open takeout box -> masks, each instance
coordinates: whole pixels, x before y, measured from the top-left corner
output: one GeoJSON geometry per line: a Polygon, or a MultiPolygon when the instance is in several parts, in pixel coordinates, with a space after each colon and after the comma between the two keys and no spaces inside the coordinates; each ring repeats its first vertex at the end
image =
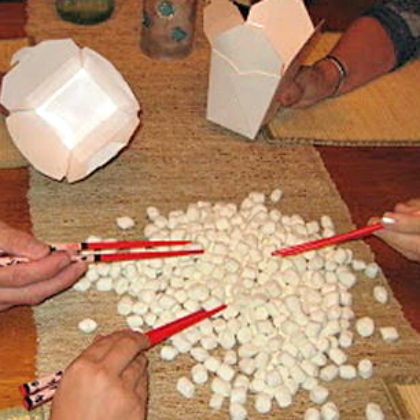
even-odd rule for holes
{"type": "Polygon", "coordinates": [[[212,47],[207,106],[207,116],[209,120],[252,139],[256,136],[259,130],[276,112],[279,106],[275,99],[275,95],[283,83],[293,78],[300,65],[306,57],[321,26],[314,28],[302,0],[263,0],[251,6],[248,17],[244,20],[238,8],[228,0],[212,0],[204,11],[204,31],[212,47]]]}
{"type": "Polygon", "coordinates": [[[139,105],[130,88],[121,75],[109,61],[89,48],[80,48],[70,39],[45,41],[35,46],[21,49],[12,58],[13,67],[3,79],[0,102],[10,113],[6,120],[7,127],[15,144],[32,165],[46,175],[59,180],[65,177],[70,183],[82,179],[107,162],[119,152],[128,142],[139,123],[139,105]]]}

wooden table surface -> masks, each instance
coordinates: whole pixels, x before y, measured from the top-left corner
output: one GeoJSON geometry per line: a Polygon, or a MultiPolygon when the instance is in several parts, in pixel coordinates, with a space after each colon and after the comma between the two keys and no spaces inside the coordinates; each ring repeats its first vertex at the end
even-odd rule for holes
{"type": "MultiPolygon", "coordinates": [[[[354,223],[361,226],[373,215],[380,215],[385,210],[391,209],[396,202],[420,195],[420,148],[357,148],[317,147],[324,162],[338,188],[352,215],[354,223]]],[[[31,308],[19,307],[0,314],[0,409],[21,404],[17,389],[18,385],[34,377],[36,348],[36,334],[31,308]]],[[[416,329],[420,332],[420,265],[409,262],[375,238],[368,241],[408,319],[416,329]]],[[[26,194],[28,189],[28,171],[24,169],[0,170],[0,220],[27,231],[32,231],[26,194]]],[[[315,19],[326,18],[328,29],[337,30],[343,29],[349,22],[370,4],[373,0],[337,0],[333,1],[321,0],[313,0],[310,5],[311,12],[315,19]]],[[[25,7],[22,1],[7,2],[0,0],[0,39],[24,37],[25,7]]]]}

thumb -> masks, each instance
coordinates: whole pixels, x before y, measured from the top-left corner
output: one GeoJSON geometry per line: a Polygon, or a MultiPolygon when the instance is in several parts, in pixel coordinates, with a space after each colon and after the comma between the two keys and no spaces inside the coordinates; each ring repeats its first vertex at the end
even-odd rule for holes
{"type": "Polygon", "coordinates": [[[299,102],[303,95],[303,91],[301,87],[297,83],[293,81],[287,85],[283,88],[282,88],[277,97],[278,101],[282,107],[290,107],[294,105],[299,102]]]}
{"type": "Polygon", "coordinates": [[[398,203],[395,207],[394,211],[397,213],[416,213],[420,215],[420,199],[416,198],[418,199],[412,199],[404,203],[398,203]]]}
{"type": "Polygon", "coordinates": [[[420,233],[420,215],[415,213],[410,213],[406,214],[404,213],[398,213],[386,212],[383,217],[382,221],[386,229],[392,231],[401,233],[419,235],[420,233]]]}
{"type": "Polygon", "coordinates": [[[10,254],[27,257],[34,260],[42,258],[49,254],[49,249],[48,245],[36,239],[31,235],[27,233],[10,227],[4,223],[0,222],[0,248],[10,254]]]}

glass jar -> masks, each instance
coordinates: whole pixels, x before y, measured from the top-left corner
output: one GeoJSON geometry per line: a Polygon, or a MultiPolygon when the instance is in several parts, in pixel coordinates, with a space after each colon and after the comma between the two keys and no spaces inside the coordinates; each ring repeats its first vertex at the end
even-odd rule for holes
{"type": "Polygon", "coordinates": [[[141,47],[144,53],[152,58],[161,59],[178,59],[186,57],[192,50],[197,10],[197,0],[144,0],[143,7],[143,17],[141,41],[141,47]]]}
{"type": "Polygon", "coordinates": [[[113,12],[114,8],[114,0],[56,0],[56,9],[58,13],[63,20],[79,24],[94,24],[102,22],[109,18],[113,12]]]}

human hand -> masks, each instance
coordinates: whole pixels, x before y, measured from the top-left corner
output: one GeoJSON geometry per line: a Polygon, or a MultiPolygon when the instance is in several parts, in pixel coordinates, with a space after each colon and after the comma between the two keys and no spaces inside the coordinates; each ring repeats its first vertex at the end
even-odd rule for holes
{"type": "MultiPolygon", "coordinates": [[[[396,205],[393,212],[386,212],[381,220],[385,228],[374,233],[376,235],[407,258],[413,261],[420,262],[420,199],[413,199],[404,203],[400,203],[396,205]]],[[[369,223],[373,223],[380,220],[376,218],[372,218],[369,223]]]]}
{"type": "Polygon", "coordinates": [[[72,263],[69,254],[62,252],[51,253],[48,245],[39,241],[27,233],[14,229],[0,221],[0,249],[14,256],[28,257],[32,262],[0,268],[0,311],[16,305],[37,304],[49,297],[71,286],[86,270],[86,264],[82,262],[72,263]]]}
{"type": "Polygon", "coordinates": [[[340,76],[336,66],[328,60],[321,60],[311,66],[301,66],[293,81],[282,87],[281,91],[277,94],[277,99],[282,107],[299,108],[305,108],[315,104],[331,96],[335,91],[339,82],[340,76]]]}
{"type": "Polygon", "coordinates": [[[146,418],[148,384],[147,365],[147,359],[142,352],[150,346],[147,336],[128,330],[116,332],[107,336],[98,336],[95,340],[70,366],[65,372],[53,400],[51,415],[51,420],[141,420],[146,418]]]}

